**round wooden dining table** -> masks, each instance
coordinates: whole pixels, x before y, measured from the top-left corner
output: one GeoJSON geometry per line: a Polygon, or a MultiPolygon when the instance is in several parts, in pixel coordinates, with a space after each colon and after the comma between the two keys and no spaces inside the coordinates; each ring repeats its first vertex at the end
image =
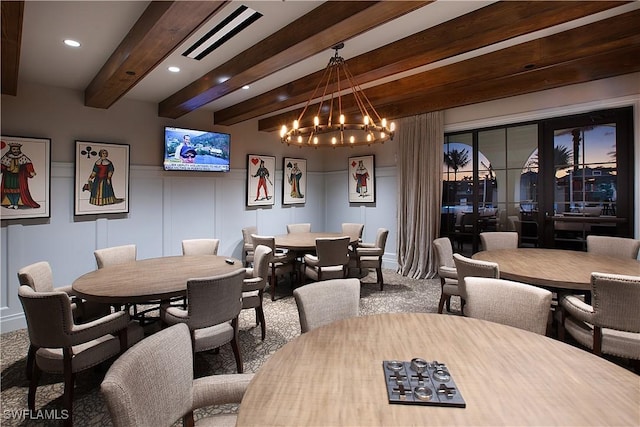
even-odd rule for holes
{"type": "Polygon", "coordinates": [[[346,319],[310,331],[290,341],[272,355],[260,368],[250,383],[239,408],[237,426],[275,425],[284,426],[447,426],[455,425],[498,426],[550,425],[565,426],[590,425],[638,426],[640,422],[640,382],[636,374],[586,351],[538,334],[491,322],[459,316],[421,313],[387,313],[346,319]],[[382,361],[410,361],[415,358],[444,363],[467,407],[430,406],[390,403],[382,361]]]}
{"type": "MultiPolygon", "coordinates": [[[[316,239],[321,238],[337,238],[345,236],[347,234],[328,232],[303,232],[299,233],[292,233],[275,236],[275,241],[276,247],[291,250],[296,252],[305,251],[314,251],[316,246],[316,239]]],[[[354,243],[358,240],[356,237],[351,237],[350,243],[354,243]]]]}
{"type": "Polygon", "coordinates": [[[615,257],[609,257],[586,252],[556,249],[532,248],[518,248],[516,249],[504,249],[478,252],[471,256],[474,259],[498,263],[501,278],[521,282],[546,288],[555,291],[569,290],[576,291],[591,291],[591,272],[597,272],[640,276],[640,261],[615,257]]]}
{"type": "Polygon", "coordinates": [[[196,256],[173,256],[144,259],[122,264],[108,266],[85,274],[77,278],[72,284],[72,288],[75,294],[91,301],[114,304],[143,303],[147,302],[165,300],[186,294],[187,280],[191,278],[208,277],[231,272],[243,268],[242,261],[224,256],[210,255],[198,255],[196,256]],[[234,261],[230,265],[226,260],[234,261]]]}

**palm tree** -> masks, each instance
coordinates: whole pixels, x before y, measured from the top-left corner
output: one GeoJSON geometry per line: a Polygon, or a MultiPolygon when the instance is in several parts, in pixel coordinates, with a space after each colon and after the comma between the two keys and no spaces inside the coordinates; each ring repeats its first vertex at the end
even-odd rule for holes
{"type": "Polygon", "coordinates": [[[454,149],[444,153],[444,162],[449,169],[453,169],[454,173],[454,181],[458,182],[457,181],[457,173],[458,169],[465,167],[470,161],[469,154],[467,149],[460,150],[454,149]]]}

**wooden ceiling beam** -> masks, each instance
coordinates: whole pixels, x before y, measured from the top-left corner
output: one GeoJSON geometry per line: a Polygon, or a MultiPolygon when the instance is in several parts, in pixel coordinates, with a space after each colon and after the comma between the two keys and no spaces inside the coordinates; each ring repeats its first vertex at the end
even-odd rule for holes
{"type": "Polygon", "coordinates": [[[110,57],[85,90],[85,106],[99,108],[108,108],[124,95],[178,47],[196,30],[222,8],[229,1],[152,1],[110,57]]]}
{"type": "Polygon", "coordinates": [[[167,98],[160,103],[158,114],[162,117],[177,118],[202,106],[284,68],[330,48],[340,42],[347,40],[368,30],[419,8],[432,1],[329,1],[288,25],[167,98]],[[220,84],[221,78],[229,78],[220,84]]]}
{"type": "MultiPolygon", "coordinates": [[[[522,83],[510,78],[524,74],[529,74],[539,69],[549,69],[586,58],[598,57],[625,48],[633,48],[640,45],[640,34],[637,30],[637,23],[640,19],[640,11],[635,11],[544,38],[535,40],[470,59],[400,79],[363,90],[380,114],[390,119],[401,117],[390,105],[401,104],[407,99],[426,98],[432,97],[434,92],[453,90],[458,88],[482,86],[483,82],[489,82],[500,78],[504,85],[518,85],[522,83]],[[393,110],[394,114],[382,114],[393,110]]],[[[279,129],[283,123],[290,123],[299,116],[301,109],[291,111],[259,120],[258,127],[260,131],[273,131],[279,129]]],[[[611,64],[612,68],[619,67],[617,75],[636,72],[636,63],[640,63],[640,57],[633,57],[626,61],[611,64]]],[[[569,77],[575,79],[575,83],[583,82],[582,76],[590,76],[590,66],[588,61],[580,61],[584,68],[582,75],[577,75],[569,68],[569,77]]],[[[343,111],[347,114],[352,114],[358,110],[352,101],[353,97],[348,95],[343,98],[343,111]]],[[[528,87],[514,87],[514,92],[525,93],[531,92],[528,87]]],[[[482,91],[489,99],[493,99],[486,91],[482,91]]],[[[556,72],[561,72],[567,68],[558,68],[556,72]]]]}
{"type": "MultiPolygon", "coordinates": [[[[441,24],[346,61],[349,69],[360,85],[431,63],[468,52],[515,37],[563,23],[624,4],[626,2],[583,2],[561,1],[548,2],[530,1],[519,1],[515,2],[498,2],[441,24]]],[[[214,113],[214,124],[230,125],[302,103],[308,101],[321,77],[324,69],[275,89],[214,113]]]]}
{"type": "Polygon", "coordinates": [[[24,1],[1,1],[1,24],[2,28],[1,47],[1,71],[2,77],[1,82],[2,90],[2,94],[16,96],[17,92],[22,32],[24,5],[24,1]]]}

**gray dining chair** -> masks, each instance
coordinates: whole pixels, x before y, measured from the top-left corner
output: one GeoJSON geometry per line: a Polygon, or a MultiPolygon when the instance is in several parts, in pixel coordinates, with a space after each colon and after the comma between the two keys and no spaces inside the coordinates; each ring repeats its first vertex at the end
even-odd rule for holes
{"type": "Polygon", "coordinates": [[[376,279],[382,292],[384,288],[384,279],[382,271],[382,263],[387,241],[389,230],[384,228],[378,228],[375,242],[371,243],[367,242],[360,243],[355,249],[355,253],[349,256],[355,256],[356,261],[356,265],[359,270],[373,268],[376,272],[376,279]]]}
{"type": "Polygon", "coordinates": [[[551,312],[552,293],[548,290],[518,282],[501,279],[482,277],[465,277],[465,289],[466,295],[465,316],[481,319],[530,331],[538,334],[545,335],[547,331],[551,312]]]}
{"type": "Polygon", "coordinates": [[[465,279],[467,277],[477,277],[500,278],[499,267],[497,263],[473,259],[454,252],[453,256],[458,276],[458,289],[461,299],[461,310],[463,314],[465,314],[464,310],[467,297],[465,279]]]}
{"type": "Polygon", "coordinates": [[[497,231],[493,232],[482,232],[479,234],[482,246],[485,251],[504,249],[514,249],[518,247],[518,243],[519,241],[517,232],[510,232],[506,231],[502,232],[497,231]]]}
{"type": "Polygon", "coordinates": [[[129,245],[125,245],[100,249],[94,251],[94,255],[99,269],[108,266],[121,264],[123,263],[136,261],[137,257],[137,249],[135,244],[131,244],[129,245]]]}
{"type": "Polygon", "coordinates": [[[591,304],[586,303],[581,297],[574,295],[564,295],[559,300],[561,319],[558,336],[564,341],[566,331],[580,344],[592,350],[594,354],[601,355],[606,354],[633,360],[640,360],[640,276],[631,276],[593,272],[591,276],[591,304]]]}
{"type": "Polygon", "coordinates": [[[113,425],[117,427],[162,426],[170,427],[181,419],[184,426],[203,425],[234,426],[236,421],[236,414],[223,413],[206,416],[194,423],[194,409],[233,403],[239,404],[254,374],[217,374],[194,379],[190,329],[184,324],[178,324],[155,333],[134,346],[116,360],[108,370],[100,386],[113,425]]]}
{"type": "Polygon", "coordinates": [[[445,303],[448,312],[451,312],[450,303],[451,296],[460,296],[458,288],[458,276],[453,256],[453,249],[451,241],[448,237],[441,237],[434,240],[432,244],[436,259],[437,270],[441,285],[441,294],[438,306],[438,313],[442,314],[445,303]]]}
{"type": "Polygon", "coordinates": [[[335,321],[359,315],[360,283],[358,279],[352,278],[345,279],[334,279],[316,282],[297,288],[293,292],[299,315],[301,333],[305,333],[311,330],[325,325],[335,321]]]}
{"type": "Polygon", "coordinates": [[[26,363],[31,370],[27,403],[30,410],[35,412],[36,394],[42,372],[61,375],[64,379],[62,404],[68,415],[63,424],[73,426],[73,398],[76,374],[89,369],[109,360],[126,350],[128,346],[142,340],[144,332],[140,325],[131,321],[128,313],[121,311],[113,313],[84,324],[74,323],[70,297],[66,292],[56,291],[37,291],[26,285],[21,285],[17,293],[25,315],[30,344],[29,355],[34,358],[26,363]]]}
{"type": "Polygon", "coordinates": [[[251,236],[254,234],[258,235],[257,226],[248,226],[243,228],[242,227],[243,245],[243,263],[245,267],[249,267],[253,263],[254,249],[252,238],[251,236]]]}
{"type": "Polygon", "coordinates": [[[613,257],[623,258],[638,259],[638,255],[640,250],[640,240],[628,238],[610,236],[588,235],[586,238],[587,248],[587,252],[613,257]]]}
{"type": "Polygon", "coordinates": [[[235,271],[217,276],[188,279],[187,284],[187,308],[172,306],[167,302],[163,302],[160,307],[160,318],[167,325],[173,325],[179,323],[186,323],[191,332],[194,352],[200,352],[218,348],[230,342],[234,354],[238,373],[243,373],[243,364],[238,342],[238,316],[242,308],[242,288],[245,275],[245,269],[241,268],[235,271]]]}
{"type": "Polygon", "coordinates": [[[304,262],[304,277],[317,281],[346,277],[349,261],[348,249],[350,240],[349,236],[334,238],[316,238],[316,250],[315,254],[305,254],[303,258],[304,262]]]}
{"type": "Polygon", "coordinates": [[[299,223],[295,224],[289,224],[286,226],[288,234],[289,233],[299,233],[310,232],[311,230],[311,224],[309,223],[299,223]]]}
{"type": "Polygon", "coordinates": [[[242,309],[255,309],[256,317],[256,322],[261,328],[261,339],[264,341],[266,334],[266,325],[263,307],[264,291],[268,282],[270,264],[273,254],[272,249],[263,245],[258,245],[254,251],[254,258],[253,267],[247,267],[245,270],[245,277],[243,281],[242,294],[242,309]]]}
{"type": "Polygon", "coordinates": [[[219,239],[205,238],[199,239],[188,239],[182,240],[182,251],[183,255],[187,256],[196,255],[217,255],[218,250],[220,241],[219,239]]]}
{"type": "Polygon", "coordinates": [[[293,277],[296,271],[295,264],[295,257],[293,253],[289,252],[280,252],[276,250],[275,240],[275,236],[263,236],[254,234],[252,237],[253,246],[263,245],[269,247],[272,251],[272,256],[269,265],[270,270],[269,275],[270,291],[272,301],[275,301],[276,295],[276,290],[279,277],[285,274],[289,274],[290,279],[293,284],[293,277]]]}

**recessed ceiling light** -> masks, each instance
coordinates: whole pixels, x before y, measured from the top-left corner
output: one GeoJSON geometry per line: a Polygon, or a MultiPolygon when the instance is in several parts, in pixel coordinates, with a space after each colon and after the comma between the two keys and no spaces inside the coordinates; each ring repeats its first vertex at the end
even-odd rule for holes
{"type": "Polygon", "coordinates": [[[74,47],[80,47],[80,43],[77,41],[69,39],[65,39],[64,42],[67,46],[74,47]]]}
{"type": "Polygon", "coordinates": [[[175,66],[170,66],[169,68],[168,66],[168,71],[175,73],[180,72],[180,68],[175,66]]]}
{"type": "Polygon", "coordinates": [[[228,78],[230,77],[225,76],[218,78],[218,81],[220,84],[225,82],[230,79],[228,78]]]}
{"type": "Polygon", "coordinates": [[[247,90],[251,87],[248,85],[244,85],[242,88],[242,89],[247,90]]]}

